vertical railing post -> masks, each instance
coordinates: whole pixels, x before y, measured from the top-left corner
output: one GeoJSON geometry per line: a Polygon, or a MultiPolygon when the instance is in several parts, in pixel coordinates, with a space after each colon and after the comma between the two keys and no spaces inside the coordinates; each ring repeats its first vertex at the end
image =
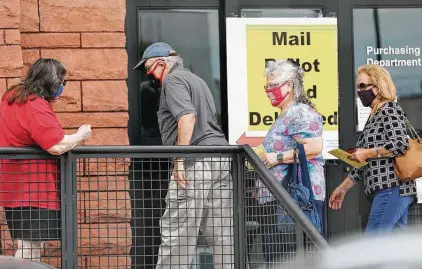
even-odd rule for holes
{"type": "Polygon", "coordinates": [[[296,223],[296,246],[297,258],[300,259],[304,258],[305,256],[305,237],[303,229],[300,225],[296,223]]]}
{"type": "Polygon", "coordinates": [[[234,220],[234,269],[246,269],[245,264],[245,235],[244,199],[244,195],[245,191],[244,186],[244,158],[238,153],[233,161],[233,178],[234,182],[233,187],[233,208],[234,212],[233,216],[234,220]]]}
{"type": "Polygon", "coordinates": [[[60,159],[61,183],[61,229],[62,227],[61,236],[61,250],[62,254],[61,261],[63,269],[78,269],[77,252],[77,198],[76,159],[73,157],[71,152],[62,155],[60,159]]]}

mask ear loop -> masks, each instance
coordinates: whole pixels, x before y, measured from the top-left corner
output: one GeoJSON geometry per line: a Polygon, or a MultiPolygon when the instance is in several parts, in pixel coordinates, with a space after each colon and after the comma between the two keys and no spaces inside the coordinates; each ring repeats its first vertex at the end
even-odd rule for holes
{"type": "Polygon", "coordinates": [[[155,79],[159,80],[161,85],[160,86],[162,85],[163,80],[164,72],[166,68],[167,64],[164,60],[160,59],[161,60],[157,60],[153,65],[155,65],[151,70],[146,73],[146,75],[153,75],[155,79]],[[162,65],[163,67],[163,69],[159,78],[156,77],[153,73],[159,65],[162,65]]]}

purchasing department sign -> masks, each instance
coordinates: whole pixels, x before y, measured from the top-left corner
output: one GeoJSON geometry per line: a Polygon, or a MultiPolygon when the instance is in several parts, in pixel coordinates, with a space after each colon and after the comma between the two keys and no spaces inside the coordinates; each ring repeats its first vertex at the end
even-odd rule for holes
{"type": "Polygon", "coordinates": [[[338,69],[337,46],[337,20],[333,18],[289,18],[283,19],[261,18],[227,18],[227,52],[229,139],[231,144],[247,144],[254,146],[260,144],[279,113],[278,109],[272,107],[264,90],[265,81],[264,72],[266,62],[275,59],[292,59],[302,66],[305,72],[304,85],[307,95],[316,106],[317,111],[322,114],[324,122],[323,134],[324,144],[324,158],[334,158],[326,152],[338,147],[338,69]]]}

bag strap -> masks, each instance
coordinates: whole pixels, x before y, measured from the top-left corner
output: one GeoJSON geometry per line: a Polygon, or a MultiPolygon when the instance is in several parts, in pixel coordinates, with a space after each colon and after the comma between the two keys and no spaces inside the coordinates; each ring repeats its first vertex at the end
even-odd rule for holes
{"type": "Polygon", "coordinates": [[[298,178],[297,179],[298,169],[298,159],[297,161],[298,153],[298,149],[296,148],[294,149],[293,150],[293,154],[294,158],[293,159],[293,163],[289,165],[287,174],[282,182],[282,186],[287,190],[290,184],[294,183],[292,182],[297,182],[298,178]]]}
{"type": "Polygon", "coordinates": [[[309,198],[311,203],[314,203],[314,195],[310,179],[309,171],[308,166],[308,162],[307,162],[305,150],[303,144],[298,143],[297,145],[299,152],[299,157],[301,170],[301,174],[302,184],[309,189],[310,194],[310,198],[309,198]]]}
{"type": "Polygon", "coordinates": [[[406,114],[402,109],[400,106],[400,108],[404,116],[405,120],[406,130],[410,138],[413,139],[417,140],[420,143],[422,143],[422,141],[420,137],[411,123],[408,118],[406,114]]]}
{"type": "Polygon", "coordinates": [[[420,137],[413,126],[410,122],[408,118],[407,117],[406,115],[406,128],[410,137],[413,139],[415,139],[419,141],[421,141],[421,138],[420,137]]]}

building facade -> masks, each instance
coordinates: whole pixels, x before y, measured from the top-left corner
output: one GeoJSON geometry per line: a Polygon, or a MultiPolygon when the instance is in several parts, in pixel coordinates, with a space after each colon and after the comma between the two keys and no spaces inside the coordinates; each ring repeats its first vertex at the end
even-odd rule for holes
{"type": "MultiPolygon", "coordinates": [[[[422,36],[418,30],[422,16],[422,2],[418,0],[401,1],[397,0],[260,0],[77,0],[1,0],[0,7],[0,94],[23,77],[29,65],[41,57],[53,57],[63,62],[68,72],[68,83],[64,92],[64,98],[54,105],[63,127],[70,133],[83,123],[93,125],[93,136],[84,145],[157,145],[161,144],[156,118],[158,93],[151,88],[141,72],[132,70],[140,59],[145,48],[153,42],[162,41],[169,43],[181,54],[187,67],[205,79],[214,95],[219,119],[225,133],[228,134],[227,95],[227,69],[237,67],[227,67],[225,18],[232,17],[338,17],[339,99],[339,136],[341,148],[353,148],[359,133],[359,109],[355,93],[355,70],[360,64],[378,61],[411,60],[403,66],[392,65],[390,70],[397,85],[400,103],[418,130],[422,130],[422,80],[422,68],[418,65],[422,36]],[[369,47],[375,47],[398,48],[398,53],[377,53],[369,47]]],[[[142,264],[131,259],[130,246],[140,244],[126,240],[118,240],[117,231],[126,230],[126,236],[130,235],[130,214],[127,210],[130,199],[126,193],[105,184],[94,185],[79,184],[80,240],[82,245],[103,245],[104,258],[84,256],[80,257],[80,265],[84,267],[108,266],[112,268],[133,264],[142,264]],[[107,232],[109,236],[103,238],[89,232],[99,230],[107,232]],[[107,202],[107,197],[120,197],[121,203],[107,202]],[[100,225],[101,229],[83,229],[89,225],[100,225]],[[116,212],[111,223],[110,212],[116,212]],[[96,211],[96,216],[87,216],[96,211]],[[88,238],[99,238],[96,242],[88,238]],[[94,212],[91,208],[101,208],[94,212]]],[[[362,229],[367,218],[369,204],[363,195],[361,185],[349,193],[342,210],[337,212],[326,210],[326,228],[329,238],[362,229]]],[[[337,161],[328,161],[326,166],[327,191],[328,195],[344,178],[351,168],[337,161]]],[[[1,218],[2,230],[1,239],[3,250],[11,252],[13,248],[4,227],[5,223],[1,218]]],[[[415,207],[411,213],[419,217],[419,207],[415,207]]],[[[84,168],[89,174],[91,165],[84,163],[84,168]]],[[[145,246],[153,246],[158,243],[144,241],[145,246]]],[[[141,177],[146,180],[154,174],[147,173],[141,177]]],[[[157,228],[156,220],[151,226],[157,228]]]]}
{"type": "MultiPolygon", "coordinates": [[[[125,30],[126,0],[86,1],[2,0],[0,4],[0,94],[4,93],[7,88],[18,82],[25,76],[30,64],[41,57],[57,59],[63,63],[68,72],[63,98],[54,104],[59,120],[68,133],[74,132],[82,124],[92,124],[92,136],[84,145],[128,145],[127,124],[128,120],[127,57],[125,30]]],[[[126,240],[130,235],[130,201],[128,193],[116,190],[125,187],[109,184],[104,177],[101,181],[91,183],[87,180],[79,183],[78,204],[79,246],[87,253],[79,253],[79,264],[81,268],[90,267],[102,267],[117,268],[117,265],[127,267],[131,265],[130,254],[131,240],[126,240]],[[93,258],[90,248],[100,249],[93,258]],[[125,240],[119,240],[119,236],[123,236],[125,240]]],[[[11,241],[3,213],[0,213],[1,246],[3,255],[13,255],[15,247],[11,241]]],[[[60,247],[49,246],[49,253],[44,253],[42,261],[60,268],[60,247]]],[[[99,165],[83,163],[83,171],[90,176],[95,175],[99,165]]],[[[121,182],[127,184],[127,176],[121,182]]],[[[120,169],[127,169],[122,163],[120,169]]],[[[111,169],[116,170],[114,162],[111,169]]]]}

